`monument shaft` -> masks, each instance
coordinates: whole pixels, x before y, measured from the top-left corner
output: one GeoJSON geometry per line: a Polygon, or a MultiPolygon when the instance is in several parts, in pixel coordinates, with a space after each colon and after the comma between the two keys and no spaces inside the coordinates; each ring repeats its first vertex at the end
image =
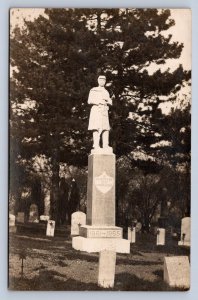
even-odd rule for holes
{"type": "Polygon", "coordinates": [[[87,199],[87,225],[115,226],[115,154],[90,154],[88,161],[88,176],[87,199]]]}

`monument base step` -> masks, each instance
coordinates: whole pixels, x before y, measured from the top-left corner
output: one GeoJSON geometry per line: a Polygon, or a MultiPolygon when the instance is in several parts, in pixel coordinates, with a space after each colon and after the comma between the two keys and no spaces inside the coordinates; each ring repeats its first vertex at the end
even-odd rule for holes
{"type": "Polygon", "coordinates": [[[72,238],[72,247],[77,250],[84,251],[90,253],[95,252],[99,252],[103,250],[110,250],[115,251],[118,253],[130,253],[130,241],[128,240],[116,238],[86,238],[81,236],[77,236],[72,238]]]}
{"type": "Polygon", "coordinates": [[[179,241],[178,244],[179,246],[190,247],[191,246],[190,242],[184,241],[179,241]]]}

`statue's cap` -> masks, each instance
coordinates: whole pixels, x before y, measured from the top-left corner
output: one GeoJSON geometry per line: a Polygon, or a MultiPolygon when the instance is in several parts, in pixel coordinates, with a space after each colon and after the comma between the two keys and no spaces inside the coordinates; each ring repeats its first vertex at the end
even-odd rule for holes
{"type": "Polygon", "coordinates": [[[106,79],[106,76],[105,75],[101,75],[97,78],[100,79],[106,79]]]}

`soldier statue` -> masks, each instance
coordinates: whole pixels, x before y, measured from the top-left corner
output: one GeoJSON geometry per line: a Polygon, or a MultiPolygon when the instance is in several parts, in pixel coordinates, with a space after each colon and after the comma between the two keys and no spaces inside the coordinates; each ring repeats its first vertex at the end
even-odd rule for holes
{"type": "Polygon", "coordinates": [[[108,112],[109,108],[112,104],[112,100],[110,97],[109,93],[105,88],[106,78],[103,74],[98,77],[98,87],[95,87],[90,90],[88,100],[88,104],[92,105],[90,113],[88,129],[89,130],[93,131],[93,146],[94,150],[96,150],[100,149],[100,140],[102,140],[102,148],[106,150],[108,150],[112,149],[109,145],[109,131],[110,129],[108,112]]]}

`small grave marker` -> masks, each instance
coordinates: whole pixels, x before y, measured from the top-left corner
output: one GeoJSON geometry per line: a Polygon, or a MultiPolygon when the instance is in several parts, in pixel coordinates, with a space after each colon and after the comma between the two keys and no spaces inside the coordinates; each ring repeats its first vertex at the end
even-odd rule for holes
{"type": "Polygon", "coordinates": [[[40,221],[42,221],[47,222],[49,220],[49,216],[45,215],[40,215],[40,221]]]}
{"type": "Polygon", "coordinates": [[[128,227],[128,240],[130,240],[130,243],[135,243],[136,241],[136,229],[133,225],[132,227],[128,227]]]}
{"type": "Polygon", "coordinates": [[[11,227],[15,226],[15,219],[16,219],[15,215],[11,214],[9,214],[9,227],[11,227]]]}
{"type": "Polygon", "coordinates": [[[156,244],[159,245],[165,245],[165,229],[163,228],[158,228],[157,231],[157,240],[156,244]]]}
{"type": "Polygon", "coordinates": [[[55,225],[55,221],[51,220],[48,220],[47,224],[46,235],[47,236],[49,236],[54,237],[55,225]]]}
{"type": "Polygon", "coordinates": [[[182,219],[181,224],[181,239],[178,244],[181,246],[189,246],[190,248],[190,240],[191,228],[190,230],[191,224],[190,226],[191,222],[191,218],[190,217],[186,217],[182,219]]]}

